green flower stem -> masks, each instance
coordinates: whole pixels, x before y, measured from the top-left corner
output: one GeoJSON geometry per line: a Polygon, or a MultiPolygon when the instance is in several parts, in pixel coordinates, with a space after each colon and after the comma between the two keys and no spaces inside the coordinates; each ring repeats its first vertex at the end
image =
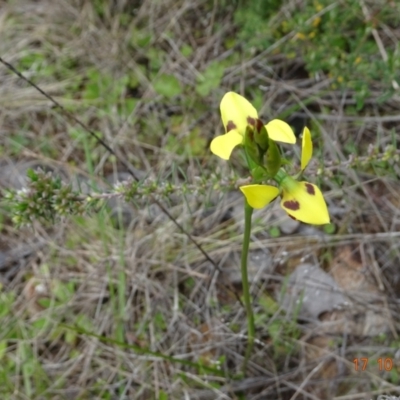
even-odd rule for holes
{"type": "Polygon", "coordinates": [[[275,175],[273,179],[279,184],[277,185],[281,185],[282,181],[288,176],[286,172],[282,169],[280,169],[275,175]]]}
{"type": "Polygon", "coordinates": [[[250,240],[251,228],[252,217],[253,209],[245,199],[245,222],[243,243],[242,247],[241,264],[242,285],[243,289],[243,295],[246,311],[247,316],[248,334],[248,339],[246,352],[244,361],[243,366],[243,373],[245,373],[248,361],[252,352],[254,341],[255,329],[254,318],[250,293],[247,264],[250,240]]]}

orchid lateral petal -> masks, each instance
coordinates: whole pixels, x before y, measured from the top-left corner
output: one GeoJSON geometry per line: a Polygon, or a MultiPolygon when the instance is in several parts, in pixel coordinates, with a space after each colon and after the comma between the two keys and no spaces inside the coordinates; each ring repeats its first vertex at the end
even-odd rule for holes
{"type": "Polygon", "coordinates": [[[329,223],[330,221],[329,213],[323,196],[319,188],[315,185],[304,181],[298,182],[291,178],[283,180],[282,185],[283,189],[282,194],[281,206],[289,215],[298,220],[309,224],[320,225],[329,223]]]}
{"type": "Polygon", "coordinates": [[[259,209],[264,207],[267,205],[279,195],[279,189],[273,186],[265,185],[247,185],[245,186],[241,186],[240,189],[246,198],[247,202],[252,208],[259,209]]]}
{"type": "Polygon", "coordinates": [[[313,145],[312,143],[310,130],[306,127],[305,126],[303,131],[302,138],[302,143],[301,164],[301,170],[303,171],[307,166],[312,156],[313,149],[313,145]]]}
{"type": "Polygon", "coordinates": [[[211,152],[216,155],[225,160],[229,160],[230,156],[232,152],[235,147],[243,142],[243,136],[239,134],[238,130],[232,130],[225,134],[215,137],[212,141],[210,147],[211,152]]]}
{"type": "Polygon", "coordinates": [[[269,138],[273,140],[286,143],[293,144],[296,142],[296,139],[292,129],[287,123],[283,121],[278,119],[274,119],[264,126],[267,130],[269,138]]]}
{"type": "Polygon", "coordinates": [[[254,126],[258,118],[258,114],[256,110],[249,101],[240,95],[234,92],[227,92],[222,99],[220,105],[221,116],[226,132],[228,132],[232,129],[236,129],[243,137],[247,126],[252,125],[254,126]]]}

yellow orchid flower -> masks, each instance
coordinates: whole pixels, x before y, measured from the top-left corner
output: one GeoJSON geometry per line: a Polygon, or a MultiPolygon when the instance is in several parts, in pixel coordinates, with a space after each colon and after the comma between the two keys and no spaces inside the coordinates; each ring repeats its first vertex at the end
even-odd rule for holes
{"type": "MultiPolygon", "coordinates": [[[[260,131],[263,125],[259,118],[256,110],[249,101],[240,95],[234,92],[228,92],[222,98],[220,106],[221,116],[226,133],[213,139],[210,146],[212,153],[223,159],[228,160],[234,148],[243,143],[247,127],[260,131]]],[[[269,138],[275,141],[294,144],[296,140],[293,131],[287,123],[278,119],[274,119],[265,125],[269,138]]]]}
{"type": "MultiPolygon", "coordinates": [[[[303,181],[299,182],[294,179],[281,170],[275,177],[281,189],[281,199],[280,206],[287,212],[289,216],[305,223],[319,225],[326,224],[330,222],[329,212],[322,194],[320,190],[316,185],[303,181]]],[[[246,198],[249,205],[254,208],[263,208],[276,198],[280,192],[278,188],[273,186],[256,184],[239,187],[246,198]]],[[[305,127],[303,131],[302,145],[301,166],[302,171],[306,168],[312,156],[312,146],[311,135],[309,129],[305,127]]]]}

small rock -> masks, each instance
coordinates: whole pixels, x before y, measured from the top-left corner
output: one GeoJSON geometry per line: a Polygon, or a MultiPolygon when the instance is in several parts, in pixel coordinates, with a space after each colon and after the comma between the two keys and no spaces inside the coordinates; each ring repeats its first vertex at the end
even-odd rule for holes
{"type": "Polygon", "coordinates": [[[289,217],[285,211],[280,207],[279,202],[276,202],[276,204],[274,204],[273,217],[274,222],[279,228],[282,233],[287,235],[292,234],[297,231],[300,225],[300,222],[289,217]]]}
{"type": "Polygon", "coordinates": [[[51,165],[50,163],[40,162],[35,160],[31,161],[18,161],[14,163],[10,162],[6,162],[2,159],[1,165],[2,173],[0,177],[0,187],[18,190],[23,188],[27,186],[29,180],[27,177],[27,173],[29,169],[36,170],[34,171],[41,170],[45,172],[45,173],[50,172],[56,176],[60,176],[64,181],[66,177],[66,173],[63,169],[56,165],[51,165]]]}
{"type": "Polygon", "coordinates": [[[282,307],[290,314],[294,312],[301,303],[301,307],[298,315],[301,318],[317,320],[320,314],[343,306],[346,302],[346,298],[339,290],[339,288],[333,278],[317,266],[310,264],[300,264],[289,277],[286,291],[281,302],[282,307]]]}
{"type": "MultiPolygon", "coordinates": [[[[250,283],[256,278],[260,278],[272,273],[273,265],[273,259],[270,253],[266,248],[261,250],[252,250],[249,252],[248,265],[248,276],[250,283]]],[[[234,284],[240,284],[242,280],[240,264],[240,253],[232,252],[223,263],[223,270],[227,277],[226,280],[234,284]]]]}

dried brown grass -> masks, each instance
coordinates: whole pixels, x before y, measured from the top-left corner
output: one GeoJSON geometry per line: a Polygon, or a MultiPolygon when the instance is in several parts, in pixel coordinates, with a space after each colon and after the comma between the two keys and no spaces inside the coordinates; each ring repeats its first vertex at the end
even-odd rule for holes
{"type": "MultiPolygon", "coordinates": [[[[20,367],[23,360],[17,350],[21,342],[29,345],[45,377],[34,398],[74,399],[92,398],[161,399],[163,391],[172,399],[236,399],[242,392],[245,399],[318,399],[324,398],[350,399],[398,390],[387,373],[372,368],[364,373],[354,371],[352,358],[365,356],[378,346],[373,338],[353,336],[346,331],[314,338],[314,325],[297,325],[301,335],[291,337],[283,331],[283,341],[293,346],[291,353],[270,338],[272,322],[283,318],[279,310],[257,328],[256,352],[249,365],[248,376],[235,380],[216,376],[136,350],[63,328],[61,324],[80,327],[97,335],[212,367],[223,356],[222,368],[227,375],[239,373],[244,352],[246,323],[244,311],[232,295],[217,285],[238,268],[237,257],[241,247],[241,199],[231,194],[220,199],[219,208],[210,212],[209,223],[204,223],[203,211],[207,199],[199,198],[191,210],[184,198],[175,207],[176,215],[225,271],[213,275],[213,269],[171,222],[142,205],[142,212],[134,211],[130,228],[122,232],[113,228],[107,214],[62,222],[54,226],[15,231],[6,220],[0,241],[6,255],[14,248],[22,249],[3,269],[3,291],[16,293],[10,314],[3,318],[2,325],[18,324],[20,335],[8,344],[7,353],[20,367]],[[65,301],[60,300],[59,286],[74,284],[65,301]],[[48,324],[44,329],[32,329],[36,321],[46,319],[48,324]],[[221,223],[221,216],[230,210],[233,218],[221,223]],[[44,308],[43,300],[53,305],[44,308]]],[[[184,115],[177,134],[185,137],[196,125],[208,139],[220,130],[218,103],[221,94],[235,85],[261,85],[268,92],[262,113],[274,116],[296,104],[300,107],[293,117],[309,122],[322,133],[320,160],[346,160],[342,145],[350,137],[363,149],[379,135],[381,149],[400,131],[388,118],[399,105],[398,95],[378,107],[379,86],[367,100],[367,112],[353,119],[345,115],[345,105],[355,104],[351,94],[329,89],[330,81],[299,78],[302,66],[298,59],[289,62],[268,49],[227,69],[220,89],[210,94],[203,111],[190,114],[190,107],[162,103],[144,69],[147,55],[142,48],[130,44],[133,29],[146,30],[152,36],[149,44],[163,59],[159,73],[174,74],[185,87],[189,101],[198,77],[210,62],[222,60],[237,49],[224,48],[224,37],[235,34],[230,7],[225,15],[219,4],[202,1],[115,1],[107,5],[101,18],[90,1],[24,1],[2,4],[0,11],[0,55],[15,65],[33,48],[43,55],[46,65],[57,65],[66,58],[72,65],[61,77],[52,74],[37,81],[34,65],[23,72],[64,105],[74,107],[74,113],[102,133],[117,153],[148,173],[182,180],[176,166],[184,168],[189,181],[214,169],[223,174],[229,167],[210,158],[206,148],[202,160],[180,156],[165,148],[169,137],[176,134],[168,115],[184,115]],[[92,68],[117,78],[134,71],[139,81],[139,102],[129,118],[123,120],[115,109],[106,115],[94,104],[87,104],[78,93],[70,98],[70,85],[92,68]],[[178,49],[186,42],[195,50],[188,59],[178,49]],[[133,10],[128,25],[121,24],[120,13],[125,10],[133,10]],[[151,144],[144,141],[142,118],[150,122],[145,127],[151,144]],[[283,80],[271,71],[271,66],[283,75],[283,80]],[[313,96],[312,107],[305,104],[313,96]]],[[[255,295],[255,311],[260,318],[267,311],[259,307],[258,298],[280,290],[289,257],[325,257],[324,269],[329,270],[331,257],[341,260],[343,244],[367,254],[359,268],[372,271],[375,285],[383,300],[382,312],[390,312],[392,329],[375,353],[389,355],[399,365],[389,341],[397,339],[399,278],[398,227],[398,181],[339,167],[341,187],[327,178],[322,182],[338,232],[332,236],[322,235],[320,230],[302,227],[293,235],[269,238],[264,223],[270,219],[269,212],[259,212],[251,248],[269,253],[268,263],[255,267],[252,291],[255,295]]],[[[15,76],[0,68],[0,142],[4,163],[17,165],[27,159],[46,160],[56,157],[61,170],[88,171],[82,144],[68,137],[70,125],[46,99],[15,76]],[[21,152],[12,151],[18,132],[25,139],[21,152]]],[[[93,171],[102,178],[119,168],[102,147],[94,145],[93,152],[99,155],[93,171]]],[[[27,398],[21,369],[17,368],[9,378],[9,398],[27,398]]]]}

